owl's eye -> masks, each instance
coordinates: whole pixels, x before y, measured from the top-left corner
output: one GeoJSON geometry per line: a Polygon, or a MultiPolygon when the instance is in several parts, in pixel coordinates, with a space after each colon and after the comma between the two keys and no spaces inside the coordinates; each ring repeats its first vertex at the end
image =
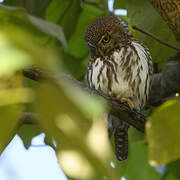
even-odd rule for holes
{"type": "Polygon", "coordinates": [[[108,43],[110,41],[110,37],[111,36],[107,35],[103,37],[102,42],[104,43],[108,43]]]}

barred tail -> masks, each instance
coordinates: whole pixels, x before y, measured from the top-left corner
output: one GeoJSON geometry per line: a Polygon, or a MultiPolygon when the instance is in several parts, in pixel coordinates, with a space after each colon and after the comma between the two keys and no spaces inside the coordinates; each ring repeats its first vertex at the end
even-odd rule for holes
{"type": "Polygon", "coordinates": [[[114,136],[115,152],[117,160],[122,161],[126,160],[128,156],[128,127],[127,125],[125,129],[124,127],[119,127],[115,129],[114,136]]]}

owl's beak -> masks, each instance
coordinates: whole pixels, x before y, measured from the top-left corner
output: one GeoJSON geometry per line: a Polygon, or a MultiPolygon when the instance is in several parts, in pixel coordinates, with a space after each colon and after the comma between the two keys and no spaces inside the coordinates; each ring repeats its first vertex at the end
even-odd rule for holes
{"type": "Polygon", "coordinates": [[[99,48],[98,47],[98,51],[101,56],[104,56],[104,52],[99,48]]]}

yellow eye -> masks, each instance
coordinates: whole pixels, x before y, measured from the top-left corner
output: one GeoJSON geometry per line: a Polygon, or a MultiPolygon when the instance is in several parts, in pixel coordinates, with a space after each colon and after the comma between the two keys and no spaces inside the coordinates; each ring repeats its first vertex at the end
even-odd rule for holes
{"type": "Polygon", "coordinates": [[[104,43],[108,43],[110,41],[110,37],[111,36],[107,35],[103,37],[102,42],[104,43]]]}

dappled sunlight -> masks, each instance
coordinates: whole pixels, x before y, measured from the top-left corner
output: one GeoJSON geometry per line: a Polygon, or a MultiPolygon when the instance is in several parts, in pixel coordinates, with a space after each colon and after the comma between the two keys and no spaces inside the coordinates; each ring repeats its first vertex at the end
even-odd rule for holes
{"type": "Polygon", "coordinates": [[[166,102],[156,109],[148,120],[147,124],[146,125],[146,130],[147,138],[149,149],[148,148],[149,154],[149,162],[151,165],[159,167],[161,165],[163,165],[180,158],[180,140],[179,142],[180,137],[179,128],[180,124],[179,113],[180,102],[179,98],[175,98],[177,99],[170,100],[166,102]],[[168,135],[167,137],[167,133],[168,131],[168,135]]]}
{"type": "Polygon", "coordinates": [[[2,32],[0,32],[0,69],[0,75],[2,76],[6,75],[10,76],[11,75],[18,70],[19,70],[25,67],[28,67],[33,64],[32,63],[31,55],[21,49],[17,48],[8,38],[6,34],[3,32],[7,30],[2,31],[1,29],[2,32]]]}
{"type": "Polygon", "coordinates": [[[56,118],[55,122],[58,128],[62,130],[63,132],[67,134],[72,133],[73,133],[79,130],[76,123],[70,118],[68,114],[61,114],[56,118]]]}
{"type": "Polygon", "coordinates": [[[70,150],[68,151],[61,151],[59,154],[59,160],[63,170],[70,176],[80,179],[90,179],[93,175],[94,170],[93,169],[88,161],[83,155],[76,151],[70,150]]]}
{"type": "Polygon", "coordinates": [[[0,106],[9,105],[9,104],[22,103],[32,102],[33,98],[33,91],[29,90],[31,89],[25,88],[14,88],[12,89],[8,89],[0,90],[0,106]]]}
{"type": "Polygon", "coordinates": [[[154,160],[150,160],[149,163],[151,166],[159,167],[159,164],[154,160]]]}
{"type": "Polygon", "coordinates": [[[107,124],[105,123],[107,116],[103,115],[105,116],[97,117],[95,119],[93,125],[88,134],[87,141],[88,146],[103,160],[107,160],[107,158],[109,158],[111,153],[110,150],[110,144],[108,139],[107,128],[107,124]]]}

